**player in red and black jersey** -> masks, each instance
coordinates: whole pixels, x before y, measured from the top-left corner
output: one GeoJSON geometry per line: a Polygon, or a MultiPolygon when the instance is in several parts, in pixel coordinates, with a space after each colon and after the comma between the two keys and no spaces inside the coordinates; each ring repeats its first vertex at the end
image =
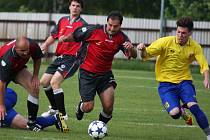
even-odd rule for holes
{"type": "Polygon", "coordinates": [[[128,58],[136,58],[137,55],[135,50],[129,39],[121,30],[121,26],[123,18],[119,12],[112,12],[107,16],[107,25],[88,25],[77,29],[73,34],[69,34],[68,36],[64,36],[60,37],[59,42],[72,41],[82,41],[82,45],[78,54],[77,61],[76,59],[75,63],[81,63],[79,74],[79,87],[81,99],[76,114],[78,120],[81,120],[83,118],[84,112],[87,113],[93,110],[94,104],[94,98],[97,92],[100,98],[103,109],[99,115],[99,120],[107,123],[112,118],[112,114],[114,101],[114,92],[117,85],[112,72],[112,63],[115,54],[121,50],[128,58]]]}
{"type": "Polygon", "coordinates": [[[40,48],[38,44],[30,39],[25,37],[20,37],[16,39],[18,40],[14,40],[8,43],[7,43],[0,48],[0,119],[4,121],[5,113],[4,96],[6,88],[10,81],[14,81],[15,83],[19,84],[26,89],[29,94],[27,102],[28,112],[28,117],[29,121],[28,125],[30,126],[34,125],[34,121],[36,120],[38,109],[39,85],[40,83],[38,78],[39,68],[40,70],[41,59],[43,55],[40,48]],[[34,67],[33,74],[30,73],[27,69],[26,64],[29,60],[31,57],[34,63],[34,67]]]}
{"type": "MultiPolygon", "coordinates": [[[[77,52],[79,48],[81,43],[79,42],[59,42],[55,53],[57,57],[54,61],[47,69],[40,81],[44,88],[46,95],[48,98],[51,105],[51,107],[49,111],[43,113],[42,116],[46,117],[47,116],[54,114],[57,110],[62,113],[65,119],[69,118],[68,117],[66,113],[64,102],[64,92],[62,88],[60,86],[63,81],[73,75],[76,70],[78,69],[79,65],[73,65],[76,58],[76,52],[77,52]],[[75,71],[71,73],[68,72],[72,67],[75,71]]],[[[77,28],[82,26],[86,24],[86,22],[80,16],[83,6],[83,1],[81,0],[70,0],[69,6],[70,12],[70,16],[66,16],[61,18],[56,26],[51,33],[51,34],[45,42],[41,47],[43,51],[46,51],[49,45],[50,45],[57,39],[61,37],[59,36],[65,36],[75,31],[77,28]]]]}

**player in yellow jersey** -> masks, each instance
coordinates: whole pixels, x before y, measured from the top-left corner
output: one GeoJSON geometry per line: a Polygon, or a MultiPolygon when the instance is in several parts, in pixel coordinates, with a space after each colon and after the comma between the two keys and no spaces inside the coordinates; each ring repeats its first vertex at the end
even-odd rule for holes
{"type": "Polygon", "coordinates": [[[155,69],[156,75],[156,79],[159,83],[158,91],[163,105],[169,114],[173,119],[177,119],[181,117],[185,120],[187,124],[192,125],[192,117],[186,114],[183,108],[180,104],[180,99],[185,106],[185,107],[189,109],[191,113],[195,116],[197,122],[200,127],[206,135],[208,140],[210,140],[210,130],[208,120],[206,116],[199,106],[196,99],[196,92],[194,86],[192,82],[192,77],[189,66],[193,61],[197,61],[200,66],[200,72],[204,75],[204,79],[203,83],[205,88],[209,89],[209,69],[207,61],[203,54],[201,46],[195,41],[190,37],[192,33],[193,27],[193,20],[189,17],[181,17],[176,23],[177,25],[176,36],[170,36],[161,38],[153,42],[150,46],[146,47],[142,42],[137,47],[141,52],[141,56],[144,61],[152,57],[158,56],[157,57],[155,69]]]}

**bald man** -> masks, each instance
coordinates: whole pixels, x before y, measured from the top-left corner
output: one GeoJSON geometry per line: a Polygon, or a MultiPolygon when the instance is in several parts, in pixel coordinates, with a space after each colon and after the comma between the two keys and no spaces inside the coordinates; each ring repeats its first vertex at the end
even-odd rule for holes
{"type": "Polygon", "coordinates": [[[18,38],[8,43],[7,43],[0,48],[0,120],[4,120],[6,112],[4,100],[5,92],[5,90],[8,84],[12,81],[22,86],[29,93],[27,101],[28,115],[28,127],[34,127],[36,118],[37,116],[38,108],[39,86],[39,82],[38,75],[40,67],[41,61],[41,59],[43,55],[41,50],[38,44],[30,39],[25,37],[20,37],[18,38]],[[34,64],[33,65],[33,74],[30,73],[27,69],[26,63],[28,62],[31,57],[32,59],[34,64]]]}

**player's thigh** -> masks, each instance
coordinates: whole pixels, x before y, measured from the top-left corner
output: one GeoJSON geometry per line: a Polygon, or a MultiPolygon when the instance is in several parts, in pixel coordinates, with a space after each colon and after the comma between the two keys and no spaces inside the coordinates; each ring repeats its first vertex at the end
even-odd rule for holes
{"type": "Polygon", "coordinates": [[[101,93],[99,95],[103,108],[107,110],[108,111],[112,111],[113,110],[114,98],[114,90],[115,90],[113,86],[111,86],[109,87],[101,93]]]}
{"type": "Polygon", "coordinates": [[[25,68],[20,71],[18,73],[15,78],[15,82],[21,85],[26,89],[27,89],[28,92],[31,92],[32,90],[32,81],[31,83],[32,79],[32,74],[26,69],[28,68],[25,68]]]}
{"type": "Polygon", "coordinates": [[[53,89],[55,89],[59,88],[61,83],[64,81],[64,77],[63,76],[60,72],[56,71],[52,77],[50,83],[53,89]]]}
{"type": "Polygon", "coordinates": [[[158,89],[159,95],[162,102],[163,107],[168,111],[166,112],[169,112],[175,108],[179,107],[180,105],[180,100],[179,95],[178,95],[176,90],[177,90],[175,85],[168,83],[160,83],[158,89]]]}
{"type": "Polygon", "coordinates": [[[27,124],[28,120],[21,115],[19,114],[17,114],[12,121],[11,125],[10,126],[10,127],[15,128],[26,129],[27,128],[27,124]]]}
{"type": "Polygon", "coordinates": [[[48,87],[50,85],[50,81],[53,75],[52,74],[44,73],[41,78],[40,80],[40,84],[45,87],[48,87]]]}
{"type": "Polygon", "coordinates": [[[4,121],[6,125],[11,127],[14,128],[26,128],[27,123],[27,119],[26,119],[22,116],[19,114],[12,108],[12,109],[7,110],[6,114],[7,112],[7,114],[4,121]]]}
{"type": "Polygon", "coordinates": [[[181,85],[181,90],[182,88],[180,95],[181,99],[184,104],[193,103],[197,103],[196,94],[195,88],[193,84],[192,85],[192,81],[183,81],[181,85]]]}

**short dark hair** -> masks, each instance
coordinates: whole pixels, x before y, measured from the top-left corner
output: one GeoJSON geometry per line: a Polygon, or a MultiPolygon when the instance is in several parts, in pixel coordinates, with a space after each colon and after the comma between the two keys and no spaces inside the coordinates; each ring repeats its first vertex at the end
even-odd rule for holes
{"type": "Polygon", "coordinates": [[[120,21],[120,24],[122,24],[123,18],[122,14],[118,11],[114,11],[110,12],[107,18],[107,23],[109,19],[115,20],[116,19],[120,21]]]}
{"type": "Polygon", "coordinates": [[[83,0],[69,0],[69,4],[70,6],[72,2],[75,1],[81,5],[81,9],[82,8],[84,7],[84,3],[83,0]]]}
{"type": "Polygon", "coordinates": [[[178,20],[177,20],[176,24],[178,28],[178,26],[183,27],[187,27],[189,31],[192,31],[193,29],[193,25],[194,27],[193,22],[193,21],[191,17],[182,17],[178,20]]]}

